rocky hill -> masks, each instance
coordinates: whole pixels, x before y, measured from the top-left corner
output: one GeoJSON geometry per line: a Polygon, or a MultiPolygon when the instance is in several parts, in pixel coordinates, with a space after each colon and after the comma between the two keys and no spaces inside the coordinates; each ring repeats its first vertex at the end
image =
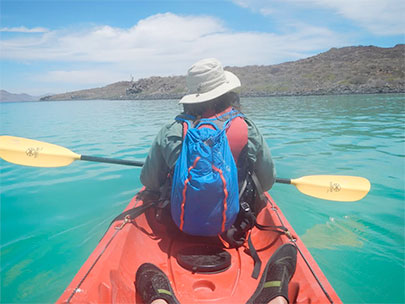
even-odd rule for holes
{"type": "MultiPolygon", "coordinates": [[[[326,52],[301,60],[274,65],[262,66],[226,67],[240,78],[242,85],[240,92],[241,97],[252,96],[305,95],[340,94],[373,93],[405,93],[405,44],[399,44],[392,48],[383,48],[372,46],[364,46],[337,48],[333,48],[326,52]]],[[[169,77],[150,77],[133,82],[123,81],[99,88],[78,91],[44,97],[40,100],[129,99],[164,99],[179,98],[187,93],[185,82],[185,76],[173,76],[169,77]]]]}
{"type": "Polygon", "coordinates": [[[27,94],[17,94],[11,93],[5,90],[0,90],[0,102],[13,102],[32,101],[36,101],[40,98],[39,97],[35,97],[27,94]]]}

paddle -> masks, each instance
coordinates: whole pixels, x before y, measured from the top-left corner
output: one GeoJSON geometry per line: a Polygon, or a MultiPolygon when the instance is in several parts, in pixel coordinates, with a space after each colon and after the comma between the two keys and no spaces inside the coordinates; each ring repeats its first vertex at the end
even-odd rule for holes
{"type": "Polygon", "coordinates": [[[311,176],[306,176],[295,179],[276,179],[276,182],[295,185],[299,191],[307,195],[321,199],[346,202],[357,201],[366,196],[369,191],[371,186],[369,180],[363,177],[335,175],[313,175],[311,176]]]}
{"type": "MultiPolygon", "coordinates": [[[[0,136],[0,157],[9,162],[21,165],[39,167],[57,167],[66,166],[77,160],[128,165],[141,167],[145,163],[140,161],[132,161],[81,155],[75,153],[64,147],[35,140],[10,136],[0,136]]],[[[338,201],[356,201],[361,199],[370,191],[370,183],[367,179],[362,177],[331,175],[315,175],[311,176],[306,176],[296,179],[284,179],[278,178],[275,182],[295,185],[299,191],[307,195],[322,199],[338,201]]]]}
{"type": "Polygon", "coordinates": [[[81,155],[75,153],[64,147],[48,143],[35,140],[11,136],[0,136],[0,157],[9,162],[21,165],[39,167],[60,167],[69,165],[74,161],[79,160],[118,164],[142,167],[144,163],[140,161],[132,161],[115,159],[81,155]]]}

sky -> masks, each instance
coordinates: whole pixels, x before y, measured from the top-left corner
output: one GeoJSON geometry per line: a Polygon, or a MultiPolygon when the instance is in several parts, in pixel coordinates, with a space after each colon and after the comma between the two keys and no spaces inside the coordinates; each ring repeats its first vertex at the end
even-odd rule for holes
{"type": "Polygon", "coordinates": [[[202,0],[47,0],[0,0],[0,88],[13,93],[26,93],[37,96],[104,86],[116,82],[155,76],[186,75],[188,68],[195,62],[203,58],[214,57],[220,60],[224,66],[268,65],[306,58],[326,51],[333,47],[368,45],[383,47],[392,47],[400,43],[405,43],[405,1],[401,0],[202,0]]]}

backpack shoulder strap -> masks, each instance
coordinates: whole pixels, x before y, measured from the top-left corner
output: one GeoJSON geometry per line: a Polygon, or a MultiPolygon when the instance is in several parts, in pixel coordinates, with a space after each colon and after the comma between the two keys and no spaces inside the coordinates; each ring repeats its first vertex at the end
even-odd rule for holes
{"type": "Polygon", "coordinates": [[[230,123],[234,118],[239,117],[244,117],[244,115],[240,112],[232,108],[231,110],[218,116],[211,118],[202,118],[196,127],[198,128],[202,125],[210,125],[214,126],[215,129],[219,130],[223,130],[229,127],[230,123]]]}
{"type": "MultiPolygon", "coordinates": [[[[199,128],[204,125],[208,125],[212,126],[215,130],[219,131],[221,130],[225,130],[229,127],[232,120],[237,117],[244,117],[244,115],[236,109],[232,108],[231,111],[225,113],[221,115],[211,118],[202,118],[197,120],[195,116],[183,113],[175,117],[176,121],[182,122],[183,126],[183,132],[182,137],[184,138],[188,130],[192,128],[199,128]]],[[[247,139],[243,138],[242,140],[247,143],[247,139]]]]}
{"type": "Polygon", "coordinates": [[[208,125],[212,126],[215,130],[219,131],[223,128],[218,127],[220,126],[210,119],[201,119],[195,127],[196,128],[198,129],[199,128],[204,125],[208,125]]]}
{"type": "Polygon", "coordinates": [[[243,119],[244,115],[243,114],[235,110],[234,110],[229,113],[230,117],[224,122],[224,126],[223,128],[225,129],[229,127],[232,120],[238,117],[242,117],[243,119]]]}
{"type": "Polygon", "coordinates": [[[194,120],[196,119],[194,116],[183,113],[175,117],[175,120],[181,122],[183,126],[183,130],[182,137],[184,139],[186,134],[189,129],[193,128],[194,120]]]}

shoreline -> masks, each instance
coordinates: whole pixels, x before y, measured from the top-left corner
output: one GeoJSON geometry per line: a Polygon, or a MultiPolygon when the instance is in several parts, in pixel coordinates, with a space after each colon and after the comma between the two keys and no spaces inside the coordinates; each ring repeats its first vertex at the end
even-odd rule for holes
{"type": "MultiPolygon", "coordinates": [[[[55,102],[72,101],[74,102],[91,101],[143,101],[147,102],[160,100],[165,101],[177,101],[182,97],[173,97],[169,98],[138,98],[137,99],[131,98],[112,99],[108,98],[81,99],[72,99],[50,100],[44,100],[22,101],[0,101],[0,104],[13,103],[34,103],[55,102]]],[[[253,96],[249,96],[243,95],[239,97],[242,99],[268,98],[289,97],[310,97],[333,96],[345,96],[368,95],[401,95],[401,94],[405,96],[405,90],[402,92],[389,92],[367,93],[357,93],[349,92],[351,93],[333,94],[318,94],[284,95],[269,95],[253,96]]]]}

